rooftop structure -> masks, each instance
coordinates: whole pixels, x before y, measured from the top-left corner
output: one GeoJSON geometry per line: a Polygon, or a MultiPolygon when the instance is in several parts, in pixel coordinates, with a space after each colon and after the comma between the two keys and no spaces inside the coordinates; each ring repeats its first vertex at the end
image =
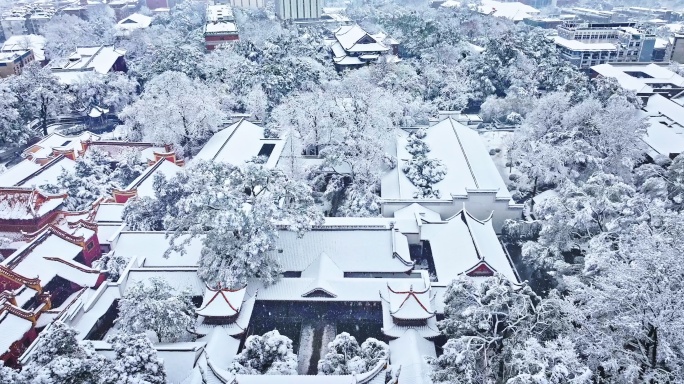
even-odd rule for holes
{"type": "Polygon", "coordinates": [[[136,30],[148,28],[152,22],[152,18],[138,13],[134,13],[123,19],[118,22],[116,28],[123,34],[127,34],[136,30]]]}
{"type": "Polygon", "coordinates": [[[33,188],[18,188],[0,188],[0,231],[7,232],[33,232],[37,231],[53,221],[56,216],[60,213],[60,209],[66,199],[66,195],[50,195],[33,188]]]}
{"type": "Polygon", "coordinates": [[[335,38],[327,41],[332,53],[334,63],[337,69],[352,68],[360,67],[372,63],[382,61],[398,61],[398,42],[381,33],[373,35],[367,32],[357,25],[342,25],[333,32],[335,38]]]}
{"type": "Polygon", "coordinates": [[[656,39],[652,32],[636,28],[636,23],[585,23],[567,22],[557,27],[558,35],[553,37],[555,43],[564,59],[581,69],[587,69],[595,65],[616,62],[652,62],[656,39]]]}
{"type": "Polygon", "coordinates": [[[242,165],[256,157],[264,157],[266,166],[270,168],[274,168],[279,160],[285,144],[286,140],[281,138],[268,138],[264,136],[264,128],[260,126],[243,119],[225,128],[214,135],[193,159],[193,161],[204,161],[223,162],[237,166],[242,165]]]}
{"type": "Polygon", "coordinates": [[[592,74],[616,79],[623,88],[630,90],[635,91],[637,95],[643,98],[656,94],[661,94],[668,98],[674,97],[684,91],[684,77],[681,76],[671,71],[666,67],[661,65],[650,63],[610,63],[591,67],[592,74]]]}
{"type": "Polygon", "coordinates": [[[206,10],[207,20],[204,30],[205,45],[208,50],[212,50],[220,45],[230,41],[235,41],[239,39],[239,34],[231,6],[223,4],[217,5],[209,5],[206,10]]]}
{"type": "Polygon", "coordinates": [[[35,61],[41,62],[45,61],[45,55],[44,51],[45,41],[46,41],[44,37],[39,35],[15,35],[10,37],[5,41],[0,49],[1,52],[16,52],[30,50],[33,54],[35,61]]]}
{"type": "Polygon", "coordinates": [[[478,11],[483,14],[504,18],[517,22],[530,18],[540,13],[539,10],[529,5],[519,2],[503,2],[491,0],[483,0],[481,5],[478,7],[478,11]]]}
{"type": "Polygon", "coordinates": [[[21,74],[24,66],[34,61],[34,56],[32,50],[19,50],[15,51],[0,51],[0,78],[21,74]]]}
{"type": "MultiPolygon", "coordinates": [[[[444,311],[443,295],[449,281],[460,274],[478,280],[497,272],[519,281],[507,255],[500,247],[490,220],[478,221],[465,210],[443,221],[440,214],[414,203],[391,218],[331,218],[299,239],[296,233],[281,230],[274,251],[284,271],[279,281],[267,286],[257,279],[249,280],[246,287],[230,290],[219,287],[208,287],[197,277],[197,267],[202,249],[201,239],[192,239],[186,246],[184,255],[174,252],[164,255],[169,243],[164,232],[119,231],[112,240],[112,253],[130,260],[120,279],[83,292],[69,308],[56,317],[76,328],[81,339],[91,340],[97,352],[107,357],[112,355],[112,347],[95,336],[108,332],[107,322],[102,320],[130,285],[158,277],[165,278],[176,292],[188,292],[202,301],[197,304],[196,342],[170,344],[156,343],[155,348],[164,361],[169,383],[205,382],[256,383],[275,381],[286,383],[371,383],[373,379],[384,380],[387,361],[382,361],[368,373],[354,376],[247,376],[230,374],[226,370],[251,328],[268,317],[301,323],[310,321],[311,311],[327,316],[333,311],[335,319],[356,319],[366,315],[380,326],[377,337],[390,339],[390,366],[403,382],[428,383],[425,356],[435,357],[434,338],[440,335],[435,319],[444,311]],[[431,279],[426,270],[417,270],[408,243],[432,248],[436,276],[431,279]]],[[[108,207],[96,216],[118,219],[118,209],[108,207]]],[[[30,359],[30,349],[21,359],[30,359]]],[[[297,338],[299,333],[287,336],[297,338]]]]}
{"type": "Polygon", "coordinates": [[[154,184],[155,175],[158,174],[162,175],[167,178],[172,178],[182,169],[172,161],[165,159],[160,159],[148,168],[125,188],[121,190],[114,190],[113,193],[114,200],[118,203],[124,203],[129,199],[135,197],[155,197],[154,184]]]}
{"type": "Polygon", "coordinates": [[[644,104],[643,111],[644,117],[648,119],[649,125],[643,139],[649,148],[648,154],[652,157],[660,155],[672,158],[684,151],[684,109],[682,105],[682,95],[684,95],[684,78],[661,65],[650,63],[635,63],[631,64],[608,64],[598,65],[591,68],[593,75],[615,78],[622,88],[633,91],[641,98],[644,104]]]}
{"type": "Polygon", "coordinates": [[[80,47],[67,58],[53,59],[49,64],[54,75],[64,84],[72,84],[78,81],[83,74],[93,72],[101,74],[105,74],[114,71],[126,71],[126,66],[124,58],[125,51],[117,49],[112,46],[95,46],[91,47],[80,47]]]}
{"type": "Polygon", "coordinates": [[[452,119],[448,118],[427,129],[427,136],[423,139],[431,148],[430,157],[440,159],[447,166],[447,172],[443,180],[435,184],[433,188],[439,190],[441,198],[415,198],[418,189],[406,176],[401,169],[411,156],[406,149],[409,133],[405,131],[401,132],[396,143],[396,155],[399,164],[384,176],[381,181],[382,211],[384,216],[392,217],[396,211],[415,203],[437,212],[444,217],[449,217],[459,212],[464,206],[476,217],[483,220],[493,215],[494,228],[498,231],[505,220],[520,217],[523,207],[514,203],[504,182],[477,132],[452,119]]]}

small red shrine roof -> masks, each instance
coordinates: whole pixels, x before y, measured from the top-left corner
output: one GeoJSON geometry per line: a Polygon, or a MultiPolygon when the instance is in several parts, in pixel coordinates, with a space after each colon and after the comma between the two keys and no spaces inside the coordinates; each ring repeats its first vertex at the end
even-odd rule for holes
{"type": "Polygon", "coordinates": [[[425,320],[432,317],[436,314],[432,309],[429,287],[422,291],[414,291],[412,285],[408,291],[395,291],[388,285],[390,309],[390,313],[393,318],[401,320],[425,320]]]}
{"type": "Polygon", "coordinates": [[[203,299],[202,306],[195,312],[199,315],[207,317],[230,317],[235,315],[239,312],[245,297],[246,287],[237,290],[221,289],[214,289],[207,287],[203,299]]]}

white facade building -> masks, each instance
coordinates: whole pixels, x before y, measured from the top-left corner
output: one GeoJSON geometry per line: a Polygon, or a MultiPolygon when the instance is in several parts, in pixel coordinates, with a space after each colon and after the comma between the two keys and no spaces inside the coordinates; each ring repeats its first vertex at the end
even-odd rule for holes
{"type": "Polygon", "coordinates": [[[276,8],[276,15],[283,20],[294,20],[317,19],[321,17],[324,4],[324,0],[276,0],[275,4],[276,8]]]}

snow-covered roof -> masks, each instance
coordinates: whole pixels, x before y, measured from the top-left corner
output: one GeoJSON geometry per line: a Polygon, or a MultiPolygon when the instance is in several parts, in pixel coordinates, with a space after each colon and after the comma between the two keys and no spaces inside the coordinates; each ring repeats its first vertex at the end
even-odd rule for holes
{"type": "Polygon", "coordinates": [[[269,168],[274,168],[279,159],[284,146],[285,140],[276,138],[264,138],[264,128],[243,119],[238,122],[216,133],[205,145],[192,161],[199,160],[222,162],[238,166],[242,165],[253,158],[260,155],[269,157],[265,164],[269,168]]]}
{"type": "Polygon", "coordinates": [[[638,63],[608,63],[590,67],[592,70],[602,76],[615,78],[621,86],[623,88],[641,93],[653,93],[655,88],[666,88],[667,86],[684,87],[684,77],[679,75],[665,67],[652,63],[648,64],[638,63]]]}
{"type": "Polygon", "coordinates": [[[91,268],[75,260],[83,252],[85,244],[77,244],[76,241],[86,241],[94,235],[94,231],[83,229],[84,238],[73,238],[69,235],[64,234],[54,228],[48,228],[36,237],[29,243],[5,259],[0,264],[18,274],[28,278],[39,278],[42,285],[46,285],[57,276],[83,287],[92,287],[96,285],[100,277],[100,271],[91,268]]]}
{"type": "MultiPolygon", "coordinates": [[[[169,247],[169,239],[165,232],[150,232],[122,231],[118,236],[113,245],[115,255],[129,259],[134,257],[142,261],[144,267],[197,267],[202,247],[202,240],[198,238],[191,239],[189,244],[185,246],[186,253],[183,255],[177,252],[171,252],[168,258],[163,255],[169,247]]],[[[183,237],[177,240],[178,244],[186,239],[183,237]]]]}
{"type": "Polygon", "coordinates": [[[198,315],[206,317],[231,317],[235,315],[239,312],[246,293],[246,287],[237,290],[221,289],[212,289],[207,287],[204,294],[202,305],[195,311],[198,315]]]}
{"type": "Polygon", "coordinates": [[[117,203],[108,203],[102,202],[97,205],[97,209],[94,220],[98,223],[121,223],[123,220],[123,211],[125,207],[125,204],[117,203]]]}
{"type": "Polygon", "coordinates": [[[130,31],[149,27],[152,21],[152,18],[138,13],[135,13],[123,19],[117,23],[117,28],[121,30],[125,30],[130,31]]]}
{"type": "Polygon", "coordinates": [[[33,52],[36,61],[41,61],[45,60],[44,46],[46,41],[45,37],[38,35],[12,35],[5,41],[0,50],[5,52],[12,51],[19,51],[29,49],[33,52]]]}
{"type": "Polygon", "coordinates": [[[46,159],[52,157],[55,150],[67,152],[73,151],[77,158],[84,149],[84,143],[87,141],[96,141],[100,139],[100,136],[87,131],[75,136],[70,136],[64,135],[58,132],[54,132],[44,138],[35,144],[24,150],[23,155],[25,157],[35,159],[46,159]]]}
{"type": "Polygon", "coordinates": [[[402,290],[392,289],[392,285],[388,284],[387,291],[387,296],[390,306],[390,313],[393,318],[401,320],[426,320],[436,315],[432,308],[429,287],[424,289],[416,290],[412,286],[407,290],[402,290]]]}
{"type": "Polygon", "coordinates": [[[649,123],[646,134],[643,137],[643,141],[654,151],[659,154],[667,156],[673,156],[678,154],[684,152],[684,108],[670,100],[658,94],[656,94],[650,97],[644,109],[649,123]]]}
{"type": "Polygon", "coordinates": [[[17,185],[21,181],[40,169],[41,165],[30,160],[24,160],[11,167],[4,172],[0,174],[0,186],[8,187],[17,185]]]}
{"type": "Polygon", "coordinates": [[[617,51],[617,47],[612,43],[589,43],[577,40],[572,40],[568,39],[558,36],[553,36],[554,42],[559,46],[575,51],[617,51]]]}
{"type": "Polygon", "coordinates": [[[397,366],[400,370],[399,379],[399,383],[422,384],[431,382],[429,376],[430,368],[425,358],[436,358],[436,351],[434,342],[425,339],[415,330],[411,329],[397,339],[389,341],[390,357],[390,361],[393,367],[397,366]]]}
{"type": "Polygon", "coordinates": [[[210,22],[205,25],[205,33],[208,34],[233,33],[236,33],[238,30],[237,25],[233,22],[210,22]]]}
{"type": "Polygon", "coordinates": [[[361,40],[365,37],[370,41],[361,43],[362,44],[372,44],[376,43],[374,39],[363,29],[357,25],[350,25],[348,26],[342,26],[334,31],[334,35],[337,40],[346,51],[352,48],[361,40]]]}
{"type": "MultiPolygon", "coordinates": [[[[510,194],[478,132],[457,122],[448,118],[426,129],[427,135],[423,140],[428,144],[431,150],[428,154],[429,158],[440,159],[448,169],[444,178],[432,187],[440,191],[440,200],[452,200],[452,195],[466,197],[470,192],[479,191],[496,191],[496,199],[512,199],[510,194]]],[[[401,131],[397,140],[397,156],[398,165],[384,176],[381,181],[382,195],[383,200],[414,200],[414,194],[418,192],[417,188],[406,176],[402,170],[403,166],[411,157],[406,148],[409,133],[401,131]]]]}
{"type": "Polygon", "coordinates": [[[285,231],[280,231],[274,255],[285,271],[303,271],[324,254],[331,259],[338,268],[344,272],[406,272],[412,268],[407,237],[395,230],[339,229],[341,230],[311,230],[299,239],[297,232],[285,231]]]}
{"type": "Polygon", "coordinates": [[[308,296],[315,293],[323,293],[333,297],[338,296],[330,282],[331,280],[343,278],[344,274],[331,258],[324,253],[322,253],[319,257],[312,262],[301,274],[302,278],[308,278],[312,279],[311,284],[307,287],[307,291],[302,294],[304,296],[308,296]]]}
{"type": "Polygon", "coordinates": [[[368,302],[382,302],[381,292],[387,290],[388,281],[392,281],[392,286],[402,290],[409,290],[411,286],[418,289],[423,289],[427,286],[426,282],[428,278],[426,274],[421,271],[408,274],[396,274],[392,276],[347,277],[331,274],[327,276],[323,273],[322,277],[283,277],[273,284],[265,287],[262,282],[257,279],[251,280],[248,285],[248,295],[257,294],[258,300],[269,301],[303,301],[368,302]],[[320,289],[312,288],[321,285],[320,289]]]}
{"type": "Polygon", "coordinates": [[[39,191],[32,188],[0,188],[0,220],[29,220],[42,217],[54,211],[60,207],[65,199],[65,195],[55,195],[55,196],[44,194],[39,191]]]}
{"type": "Polygon", "coordinates": [[[80,47],[67,58],[62,59],[52,60],[49,64],[54,75],[64,84],[73,84],[83,73],[92,71],[101,74],[105,74],[111,71],[117,60],[125,55],[125,50],[117,49],[112,46],[95,46],[93,47],[80,47]]]}
{"type": "Polygon", "coordinates": [[[500,243],[492,226],[491,218],[484,221],[476,220],[467,211],[463,210],[443,223],[427,224],[422,227],[421,239],[429,241],[432,252],[438,283],[449,283],[460,275],[467,274],[476,279],[480,276],[485,276],[489,274],[488,270],[494,273],[498,272],[514,282],[520,281],[511,261],[500,243]]]}
{"type": "Polygon", "coordinates": [[[16,315],[6,310],[2,310],[0,313],[0,355],[5,353],[16,341],[21,340],[26,333],[33,327],[33,323],[29,320],[16,315]]]}
{"type": "Polygon", "coordinates": [[[331,376],[324,376],[323,380],[321,375],[280,375],[276,376],[272,375],[236,375],[230,383],[231,384],[271,384],[275,383],[282,384],[304,384],[309,383],[338,384],[356,384],[360,383],[356,376],[351,375],[331,376]]]}
{"type": "Polygon", "coordinates": [[[197,274],[197,267],[159,267],[157,268],[133,268],[129,271],[126,287],[130,286],[139,282],[147,282],[153,278],[161,278],[167,281],[176,293],[187,291],[193,296],[199,296],[204,294],[206,286],[200,279],[197,274]]]}
{"type": "Polygon", "coordinates": [[[47,184],[57,185],[59,176],[61,175],[62,171],[73,172],[75,168],[76,162],[60,155],[59,157],[55,158],[33,172],[17,183],[18,186],[37,187],[47,184]]]}
{"type": "Polygon", "coordinates": [[[328,44],[333,54],[333,61],[338,65],[361,65],[378,59],[380,54],[391,51],[386,43],[398,43],[384,34],[371,35],[357,25],[346,25],[340,27],[334,31],[334,36],[335,40],[328,40],[328,44]],[[357,58],[358,53],[362,55],[357,58]]]}
{"type": "Polygon", "coordinates": [[[478,11],[481,13],[509,19],[515,21],[520,21],[529,18],[533,15],[539,14],[540,10],[520,2],[502,2],[491,0],[482,0],[482,5],[478,7],[478,11]]]}
{"type": "Polygon", "coordinates": [[[153,165],[149,167],[139,176],[127,186],[124,190],[129,191],[135,190],[138,197],[155,197],[154,186],[154,175],[158,173],[162,174],[168,179],[174,177],[182,168],[172,162],[165,159],[160,159],[153,165]]]}

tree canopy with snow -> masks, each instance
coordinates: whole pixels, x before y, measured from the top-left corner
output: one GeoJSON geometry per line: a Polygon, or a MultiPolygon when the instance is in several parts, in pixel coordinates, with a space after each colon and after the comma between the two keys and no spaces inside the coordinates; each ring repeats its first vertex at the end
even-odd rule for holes
{"type": "Polygon", "coordinates": [[[122,332],[130,334],[138,334],[150,331],[154,332],[161,342],[176,342],[186,336],[188,330],[193,328],[195,319],[194,308],[189,297],[184,292],[176,292],[163,278],[151,278],[151,279],[131,285],[120,300],[118,305],[119,315],[116,321],[117,326],[122,332]]]}
{"type": "Polygon", "coordinates": [[[117,384],[163,384],[167,383],[167,379],[162,360],[157,356],[157,352],[151,342],[145,334],[133,334],[119,333],[107,338],[107,342],[112,345],[115,355],[111,370],[111,375],[108,379],[117,384]]]}
{"type": "Polygon", "coordinates": [[[134,103],[126,107],[119,113],[119,117],[123,120],[128,139],[135,141],[146,141],[161,145],[169,144],[173,146],[179,154],[196,152],[217,130],[225,116],[218,103],[218,97],[213,91],[198,80],[192,79],[183,73],[170,71],[155,77],[146,84],[145,89],[140,98],[134,103]]]}
{"type": "Polygon", "coordinates": [[[105,357],[97,353],[91,344],[87,342],[82,342],[78,339],[76,330],[57,320],[42,334],[36,346],[29,363],[23,367],[18,382],[36,384],[61,383],[100,383],[109,375],[110,363],[105,357]]]}
{"type": "Polygon", "coordinates": [[[194,237],[201,237],[203,245],[198,271],[200,277],[209,287],[242,288],[250,278],[258,278],[267,284],[272,283],[277,279],[281,271],[275,251],[275,244],[280,226],[302,235],[313,226],[321,223],[321,216],[314,206],[311,190],[306,184],[290,179],[281,170],[270,169],[256,161],[237,167],[223,163],[197,162],[178,177],[184,180],[182,197],[176,202],[178,216],[167,216],[165,224],[168,230],[173,231],[171,251],[185,252],[185,245],[194,237]]]}
{"type": "Polygon", "coordinates": [[[277,330],[273,330],[264,334],[263,336],[255,335],[249,336],[246,341],[243,350],[236,356],[231,364],[228,368],[229,372],[236,374],[259,375],[297,375],[297,356],[293,351],[292,341],[287,337],[280,334],[277,330]]]}
{"type": "Polygon", "coordinates": [[[328,352],[318,363],[318,371],[319,375],[351,375],[364,373],[373,369],[381,361],[386,360],[389,356],[389,348],[387,344],[374,338],[369,338],[360,345],[358,343],[355,337],[348,333],[344,332],[337,335],[333,341],[328,344],[327,348],[328,352]]]}

